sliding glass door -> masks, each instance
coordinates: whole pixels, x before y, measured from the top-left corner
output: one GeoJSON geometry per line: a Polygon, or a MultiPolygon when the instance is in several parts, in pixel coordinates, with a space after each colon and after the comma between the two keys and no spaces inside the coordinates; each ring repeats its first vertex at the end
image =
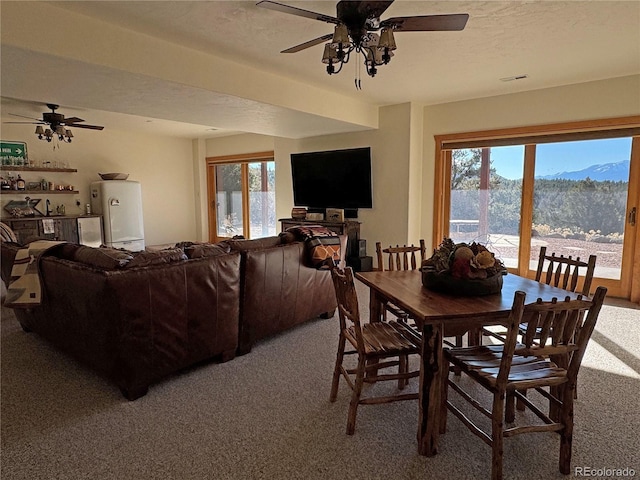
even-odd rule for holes
{"type": "Polygon", "coordinates": [[[451,164],[451,197],[449,219],[449,235],[456,243],[463,242],[469,243],[474,241],[491,246],[493,252],[499,256],[507,267],[517,268],[520,239],[520,203],[522,195],[522,176],[524,157],[524,148],[520,146],[512,147],[480,148],[453,150],[451,164]],[[496,161],[497,157],[507,157],[512,160],[507,164],[501,164],[496,161]]]}
{"type": "Polygon", "coordinates": [[[640,202],[640,136],[634,136],[640,129],[625,129],[632,135],[627,136],[612,132],[587,135],[542,137],[539,144],[531,136],[518,145],[515,140],[497,137],[473,141],[439,138],[440,164],[437,169],[442,193],[435,196],[443,200],[436,207],[434,242],[447,235],[457,242],[479,242],[489,245],[513,273],[533,277],[537,265],[540,247],[545,246],[549,252],[586,261],[591,254],[597,256],[594,285],[606,285],[612,296],[630,297],[632,290],[639,292],[640,271],[634,265],[635,251],[640,248],[638,244],[637,209],[640,202]],[[465,148],[445,148],[458,145],[465,148]]]}
{"type": "Polygon", "coordinates": [[[275,193],[275,163],[272,157],[264,153],[227,157],[207,158],[209,214],[209,240],[214,242],[240,235],[246,238],[260,238],[276,234],[275,193]]]}
{"type": "Polygon", "coordinates": [[[595,277],[621,280],[630,172],[631,138],[614,139],[555,143],[537,145],[534,175],[532,236],[531,241],[531,270],[537,263],[537,252],[540,246],[547,246],[547,250],[563,255],[586,259],[592,254],[597,256],[595,277]]]}

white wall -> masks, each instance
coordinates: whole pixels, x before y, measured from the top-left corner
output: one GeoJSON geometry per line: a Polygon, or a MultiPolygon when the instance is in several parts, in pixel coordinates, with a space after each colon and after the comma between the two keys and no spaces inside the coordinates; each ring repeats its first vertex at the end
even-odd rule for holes
{"type": "MultiPolygon", "coordinates": [[[[276,206],[278,218],[289,217],[293,203],[290,164],[290,153],[297,152],[372,146],[373,209],[360,209],[361,237],[368,240],[368,254],[373,255],[376,241],[388,244],[415,242],[419,237],[431,242],[433,214],[434,135],[441,134],[634,115],[640,115],[640,75],[602,81],[420,108],[412,103],[380,108],[379,128],[373,131],[315,137],[296,140],[249,134],[194,141],[106,129],[101,132],[77,129],[73,143],[65,144],[54,150],[52,144],[37,140],[30,126],[2,124],[2,140],[27,141],[30,156],[36,160],[65,161],[79,172],[75,174],[28,173],[23,176],[28,181],[46,180],[74,184],[80,195],[57,195],[49,197],[54,205],[64,203],[68,214],[79,213],[89,199],[89,182],[99,179],[98,172],[124,172],[142,183],[146,240],[148,245],[169,243],[185,240],[205,240],[207,235],[206,170],[204,166],[206,156],[220,156],[273,150],[276,163],[276,206]]],[[[2,204],[19,197],[2,195],[2,204]]]]}
{"type": "MultiPolygon", "coordinates": [[[[193,180],[192,144],[190,140],[147,135],[109,129],[98,131],[75,129],[72,144],[62,143],[54,149],[55,142],[49,143],[37,139],[31,125],[11,125],[3,124],[1,136],[3,140],[27,142],[28,156],[37,161],[68,162],[70,168],[76,168],[78,173],[21,172],[22,177],[27,181],[39,181],[43,179],[57,183],[72,184],[80,193],[76,195],[61,195],[31,194],[32,197],[42,198],[41,205],[43,214],[45,199],[49,198],[53,206],[64,203],[67,214],[78,214],[84,212],[84,205],[89,202],[89,183],[100,179],[98,173],[118,172],[129,173],[129,180],[140,181],[142,186],[145,238],[146,245],[162,244],[196,239],[196,221],[193,180]],[[80,201],[80,207],[76,207],[76,201],[80,201]]],[[[2,207],[9,201],[23,198],[23,196],[2,195],[2,207]]]]}
{"type": "Polygon", "coordinates": [[[352,148],[370,146],[372,150],[372,175],[373,209],[359,209],[358,219],[361,223],[361,238],[366,239],[368,254],[375,255],[375,241],[380,241],[384,244],[403,244],[408,241],[409,219],[408,207],[410,203],[408,186],[411,155],[411,134],[412,108],[411,103],[380,108],[379,130],[349,134],[331,135],[295,140],[277,139],[274,146],[276,163],[276,201],[278,218],[289,218],[293,205],[293,199],[290,160],[291,153],[352,148]]]}
{"type": "Polygon", "coordinates": [[[434,135],[517,127],[640,115],[640,75],[636,75],[605,80],[526,92],[424,107],[424,135],[423,196],[422,224],[421,235],[430,245],[433,231],[433,204],[435,153],[434,135]]]}
{"type": "Polygon", "coordinates": [[[372,150],[372,175],[373,209],[359,209],[358,219],[361,223],[361,238],[366,239],[368,254],[374,256],[376,240],[387,245],[417,242],[422,201],[421,177],[422,163],[422,108],[408,103],[380,108],[379,126],[377,130],[347,134],[328,135],[294,140],[274,137],[270,144],[267,137],[255,135],[241,135],[207,140],[207,156],[232,155],[273,149],[276,166],[276,218],[289,218],[293,205],[293,196],[290,161],[290,153],[353,148],[370,146],[372,150]]]}

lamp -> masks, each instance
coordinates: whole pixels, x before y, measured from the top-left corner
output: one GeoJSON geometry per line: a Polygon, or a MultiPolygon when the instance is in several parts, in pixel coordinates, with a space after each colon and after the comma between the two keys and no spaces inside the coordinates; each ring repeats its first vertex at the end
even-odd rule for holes
{"type": "Polygon", "coordinates": [[[380,39],[378,43],[378,50],[381,51],[381,60],[385,63],[383,64],[388,64],[393,53],[392,51],[397,49],[392,29],[384,28],[381,32],[380,39]]]}
{"type": "Polygon", "coordinates": [[[59,140],[68,143],[72,142],[73,134],[70,129],[66,129],[61,125],[51,125],[53,129],[48,128],[45,130],[40,124],[36,128],[35,133],[40,140],[45,140],[50,143],[56,134],[59,140]]]}
{"type": "Polygon", "coordinates": [[[358,30],[351,33],[345,24],[339,23],[335,28],[331,43],[326,43],[321,63],[327,64],[327,73],[330,75],[339,73],[344,65],[348,62],[352,51],[362,54],[368,75],[372,77],[376,75],[378,66],[388,64],[393,56],[393,50],[397,49],[393,33],[393,28],[383,28],[379,37],[377,33],[368,33],[358,30]]]}

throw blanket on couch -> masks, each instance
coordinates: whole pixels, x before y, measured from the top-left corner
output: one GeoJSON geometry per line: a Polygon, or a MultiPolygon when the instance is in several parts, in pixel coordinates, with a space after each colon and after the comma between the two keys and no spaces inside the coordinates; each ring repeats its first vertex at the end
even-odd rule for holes
{"type": "Polygon", "coordinates": [[[56,246],[67,242],[61,241],[38,240],[31,243],[17,252],[12,266],[10,283],[7,288],[7,295],[5,301],[5,306],[12,308],[27,308],[36,306],[41,303],[42,293],[39,270],[39,261],[42,254],[56,246]]]}
{"type": "Polygon", "coordinates": [[[287,229],[288,232],[292,232],[296,237],[305,242],[305,248],[307,249],[309,260],[312,266],[318,269],[329,269],[340,264],[341,250],[340,239],[336,233],[323,226],[317,226],[298,226],[287,229]]]}

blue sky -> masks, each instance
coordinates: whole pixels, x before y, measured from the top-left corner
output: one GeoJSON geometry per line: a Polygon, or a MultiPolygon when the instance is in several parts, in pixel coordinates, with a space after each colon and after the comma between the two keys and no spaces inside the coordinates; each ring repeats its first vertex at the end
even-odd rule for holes
{"type": "MultiPolygon", "coordinates": [[[[618,162],[630,159],[631,145],[631,138],[595,140],[546,144],[538,144],[536,154],[536,166],[535,177],[569,171],[581,170],[592,165],[618,162]]],[[[491,159],[498,174],[509,179],[522,179],[522,173],[524,150],[524,146],[514,146],[512,147],[492,147],[491,152],[491,159]]]]}

